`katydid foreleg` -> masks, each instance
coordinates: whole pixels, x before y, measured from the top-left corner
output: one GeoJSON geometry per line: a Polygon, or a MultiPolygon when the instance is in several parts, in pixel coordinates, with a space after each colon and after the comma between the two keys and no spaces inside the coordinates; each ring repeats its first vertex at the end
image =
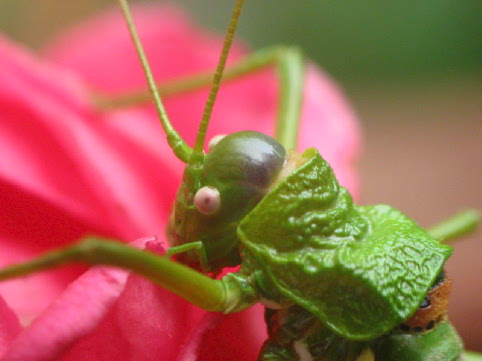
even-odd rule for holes
{"type": "MultiPolygon", "coordinates": [[[[279,84],[279,106],[276,118],[275,138],[287,149],[295,149],[297,144],[298,129],[302,103],[305,72],[304,58],[300,49],[296,47],[277,46],[259,50],[240,59],[226,69],[221,83],[233,81],[269,67],[275,68],[279,84]]],[[[212,72],[191,75],[181,78],[161,83],[156,85],[159,95],[165,98],[170,96],[195,90],[208,86],[212,83],[212,72]]],[[[114,96],[108,96],[100,94],[95,95],[95,101],[99,107],[106,110],[139,105],[151,101],[152,97],[151,93],[147,91],[136,91],[114,96]]]]}

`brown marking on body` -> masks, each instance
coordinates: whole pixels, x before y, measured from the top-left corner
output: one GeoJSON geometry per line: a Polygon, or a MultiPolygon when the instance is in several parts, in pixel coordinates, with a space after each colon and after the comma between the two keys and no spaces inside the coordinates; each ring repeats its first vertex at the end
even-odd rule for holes
{"type": "Polygon", "coordinates": [[[448,302],[452,281],[446,275],[444,280],[431,288],[418,310],[407,320],[398,327],[401,331],[413,333],[423,333],[431,331],[440,323],[447,319],[448,302]]]}

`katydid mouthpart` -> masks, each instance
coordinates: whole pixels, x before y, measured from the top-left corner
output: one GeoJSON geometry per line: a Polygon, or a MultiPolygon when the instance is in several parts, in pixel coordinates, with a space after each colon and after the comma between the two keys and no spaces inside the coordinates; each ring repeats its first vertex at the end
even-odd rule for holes
{"type": "Polygon", "coordinates": [[[281,80],[280,110],[275,138],[253,131],[233,133],[211,143],[207,155],[203,150],[206,132],[243,2],[237,1],[194,148],[190,148],[172,126],[164,109],[125,0],[119,0],[138,51],[161,122],[173,152],[186,166],[167,231],[171,247],[163,258],[110,240],[90,239],[68,248],[51,252],[25,264],[15,265],[0,271],[0,280],[16,277],[70,262],[111,265],[134,271],[206,310],[226,313],[240,311],[259,302],[265,304],[269,336],[260,353],[259,360],[395,360],[459,360],[463,352],[461,341],[446,317],[450,280],[442,269],[452,249],[440,242],[470,231],[479,220],[476,212],[466,211],[426,232],[400,212],[387,205],[357,206],[346,189],[339,185],[330,166],[315,149],[311,148],[298,155],[295,150],[303,84],[303,60],[299,51],[292,48],[277,48],[257,53],[242,62],[233,76],[270,64],[276,64],[281,80]],[[206,275],[219,273],[224,267],[239,266],[240,270],[216,280],[206,275]]]}

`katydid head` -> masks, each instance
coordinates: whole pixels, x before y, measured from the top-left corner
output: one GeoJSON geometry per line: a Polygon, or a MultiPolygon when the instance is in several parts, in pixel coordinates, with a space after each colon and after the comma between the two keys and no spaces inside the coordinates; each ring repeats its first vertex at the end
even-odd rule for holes
{"type": "Polygon", "coordinates": [[[177,257],[184,263],[189,264],[206,272],[213,272],[224,267],[234,266],[240,263],[240,257],[236,232],[239,221],[254,208],[269,190],[285,163],[286,151],[276,140],[264,134],[252,131],[245,131],[231,134],[221,139],[205,157],[202,167],[197,168],[188,163],[185,172],[183,182],[179,189],[167,232],[170,246],[179,246],[194,242],[200,242],[202,251],[192,250],[181,254],[177,257]]]}
{"type": "Polygon", "coordinates": [[[196,252],[192,250],[181,254],[182,262],[199,266],[203,271],[210,272],[229,266],[239,264],[240,256],[236,246],[237,242],[236,229],[239,220],[260,200],[283,165],[285,158],[284,148],[273,139],[260,133],[250,132],[235,133],[222,139],[207,156],[203,149],[207,129],[234,34],[244,0],[237,0],[234,9],[225,39],[197,136],[195,146],[191,149],[173,128],[165,111],[128,7],[127,0],[119,0],[144,70],[155,105],[169,144],[176,156],[186,164],[182,183],[179,189],[167,233],[172,246],[182,246],[192,243],[203,244],[196,252]]]}

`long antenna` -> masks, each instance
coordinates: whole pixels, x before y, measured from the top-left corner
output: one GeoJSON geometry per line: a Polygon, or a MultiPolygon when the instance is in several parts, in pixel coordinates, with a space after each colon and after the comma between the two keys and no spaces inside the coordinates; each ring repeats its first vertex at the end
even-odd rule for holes
{"type": "Polygon", "coordinates": [[[130,33],[135,46],[144,72],[147,80],[150,92],[153,98],[156,109],[167,138],[168,143],[177,158],[186,163],[187,163],[192,152],[192,150],[185,142],[173,127],[168,117],[162,102],[150,67],[132,17],[131,12],[127,0],[118,0],[120,5],[130,33]]]}
{"type": "Polygon", "coordinates": [[[226,62],[236,29],[238,21],[240,15],[244,0],[237,0],[233,12],[227,31],[219,61],[213,78],[213,82],[205,108],[197,136],[194,148],[194,153],[202,153],[207,129],[216,97],[218,92],[226,62]]]}

